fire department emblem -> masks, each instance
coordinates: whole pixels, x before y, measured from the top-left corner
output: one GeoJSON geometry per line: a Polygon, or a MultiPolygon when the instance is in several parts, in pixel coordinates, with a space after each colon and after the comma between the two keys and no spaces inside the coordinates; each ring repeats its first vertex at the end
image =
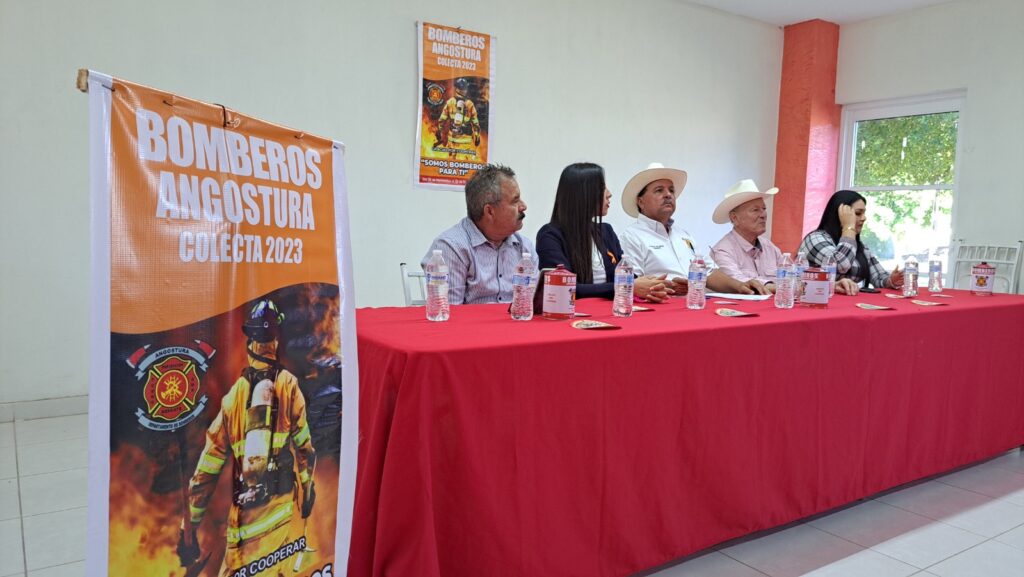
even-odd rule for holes
{"type": "Polygon", "coordinates": [[[436,106],[440,105],[443,101],[444,93],[444,89],[439,85],[435,83],[430,83],[427,87],[426,94],[427,100],[431,105],[436,106]]]}
{"type": "Polygon", "coordinates": [[[207,396],[200,395],[201,375],[207,372],[209,359],[217,352],[211,345],[199,340],[194,340],[195,346],[173,346],[150,352],[150,345],[139,348],[126,361],[129,366],[136,370],[135,377],[142,384],[145,408],[137,407],[136,414],[140,424],[149,429],[159,431],[173,431],[188,424],[202,412],[207,402],[207,396]]]}

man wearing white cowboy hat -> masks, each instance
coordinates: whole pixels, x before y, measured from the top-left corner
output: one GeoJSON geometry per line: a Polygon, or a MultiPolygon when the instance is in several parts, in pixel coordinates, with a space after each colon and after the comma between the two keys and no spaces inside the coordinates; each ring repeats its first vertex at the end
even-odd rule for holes
{"type": "MultiPolygon", "coordinates": [[[[688,288],[687,277],[690,261],[694,258],[697,244],[686,231],[673,227],[673,215],[676,209],[676,200],[685,186],[688,174],[680,169],[667,168],[659,163],[653,163],[631,178],[625,186],[621,201],[624,212],[638,219],[621,233],[620,238],[624,256],[638,275],[667,275],[671,277],[675,294],[685,294],[688,288]]],[[[751,294],[754,290],[716,269],[708,276],[707,286],[711,291],[751,294]]],[[[714,263],[708,262],[710,268],[714,263]]]]}
{"type": "Polygon", "coordinates": [[[765,236],[767,219],[766,199],[779,191],[774,187],[762,192],[751,179],[743,179],[725,192],[724,198],[714,211],[712,220],[717,224],[732,223],[733,227],[712,249],[713,258],[722,271],[739,281],[746,282],[757,292],[763,294],[774,291],[773,279],[782,257],[780,249],[765,236]]]}

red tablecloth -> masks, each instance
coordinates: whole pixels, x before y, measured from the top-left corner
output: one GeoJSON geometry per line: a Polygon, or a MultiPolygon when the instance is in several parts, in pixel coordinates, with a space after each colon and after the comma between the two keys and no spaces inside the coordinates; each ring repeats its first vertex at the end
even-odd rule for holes
{"type": "Polygon", "coordinates": [[[631,574],[735,537],[817,513],[897,485],[975,461],[1024,443],[1024,297],[1001,295],[985,298],[948,290],[953,299],[921,298],[949,305],[928,308],[880,295],[837,296],[829,309],[776,310],[770,301],[725,306],[758,313],[759,317],[725,318],[715,315],[714,298],[703,311],[686,311],[682,298],[624,320],[611,317],[609,300],[580,300],[577,309],[624,327],[617,331],[580,331],[563,321],[513,322],[502,305],[454,306],[449,323],[427,322],[421,308],[364,309],[357,312],[361,381],[359,466],[349,575],[360,576],[606,576],[631,574]],[[889,305],[897,310],[872,312],[854,307],[861,302],[889,305]]]}

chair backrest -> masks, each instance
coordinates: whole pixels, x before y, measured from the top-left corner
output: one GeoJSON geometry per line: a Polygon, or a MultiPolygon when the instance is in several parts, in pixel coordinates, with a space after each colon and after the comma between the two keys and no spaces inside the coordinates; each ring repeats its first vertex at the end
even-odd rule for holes
{"type": "Polygon", "coordinates": [[[993,289],[997,292],[1016,293],[1018,288],[1018,280],[1024,248],[1024,240],[1018,241],[1015,245],[1007,246],[966,244],[963,239],[958,239],[950,258],[950,287],[955,288],[969,288],[971,283],[971,267],[984,261],[996,267],[996,278],[993,289]]]}
{"type": "Polygon", "coordinates": [[[400,265],[402,284],[405,306],[424,306],[426,303],[426,296],[425,273],[421,271],[409,271],[406,263],[402,262],[400,265]],[[414,298],[414,292],[418,297],[414,298]]]}

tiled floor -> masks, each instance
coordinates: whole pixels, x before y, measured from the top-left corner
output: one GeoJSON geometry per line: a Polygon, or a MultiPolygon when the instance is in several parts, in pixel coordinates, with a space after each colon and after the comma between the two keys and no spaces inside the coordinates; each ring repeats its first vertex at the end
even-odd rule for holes
{"type": "Polygon", "coordinates": [[[17,576],[39,577],[62,576],[78,577],[84,575],[87,479],[87,419],[85,414],[67,417],[0,423],[0,577],[17,576]]]}
{"type": "Polygon", "coordinates": [[[1015,449],[997,458],[978,465],[862,501],[855,505],[799,522],[780,530],[765,532],[700,553],[676,565],[649,574],[653,577],[792,577],[805,575],[819,577],[905,577],[910,575],[948,577],[1024,577],[1024,454],[1015,449]]]}
{"type": "MultiPolygon", "coordinates": [[[[1024,455],[1016,449],[990,461],[865,501],[856,505],[705,551],[673,566],[648,574],[653,577],[783,577],[807,575],[818,577],[903,577],[913,575],[939,577],[1024,577],[1024,455]]],[[[85,415],[0,423],[0,577],[78,577],[84,575],[87,472],[87,424],[85,415]]]]}

